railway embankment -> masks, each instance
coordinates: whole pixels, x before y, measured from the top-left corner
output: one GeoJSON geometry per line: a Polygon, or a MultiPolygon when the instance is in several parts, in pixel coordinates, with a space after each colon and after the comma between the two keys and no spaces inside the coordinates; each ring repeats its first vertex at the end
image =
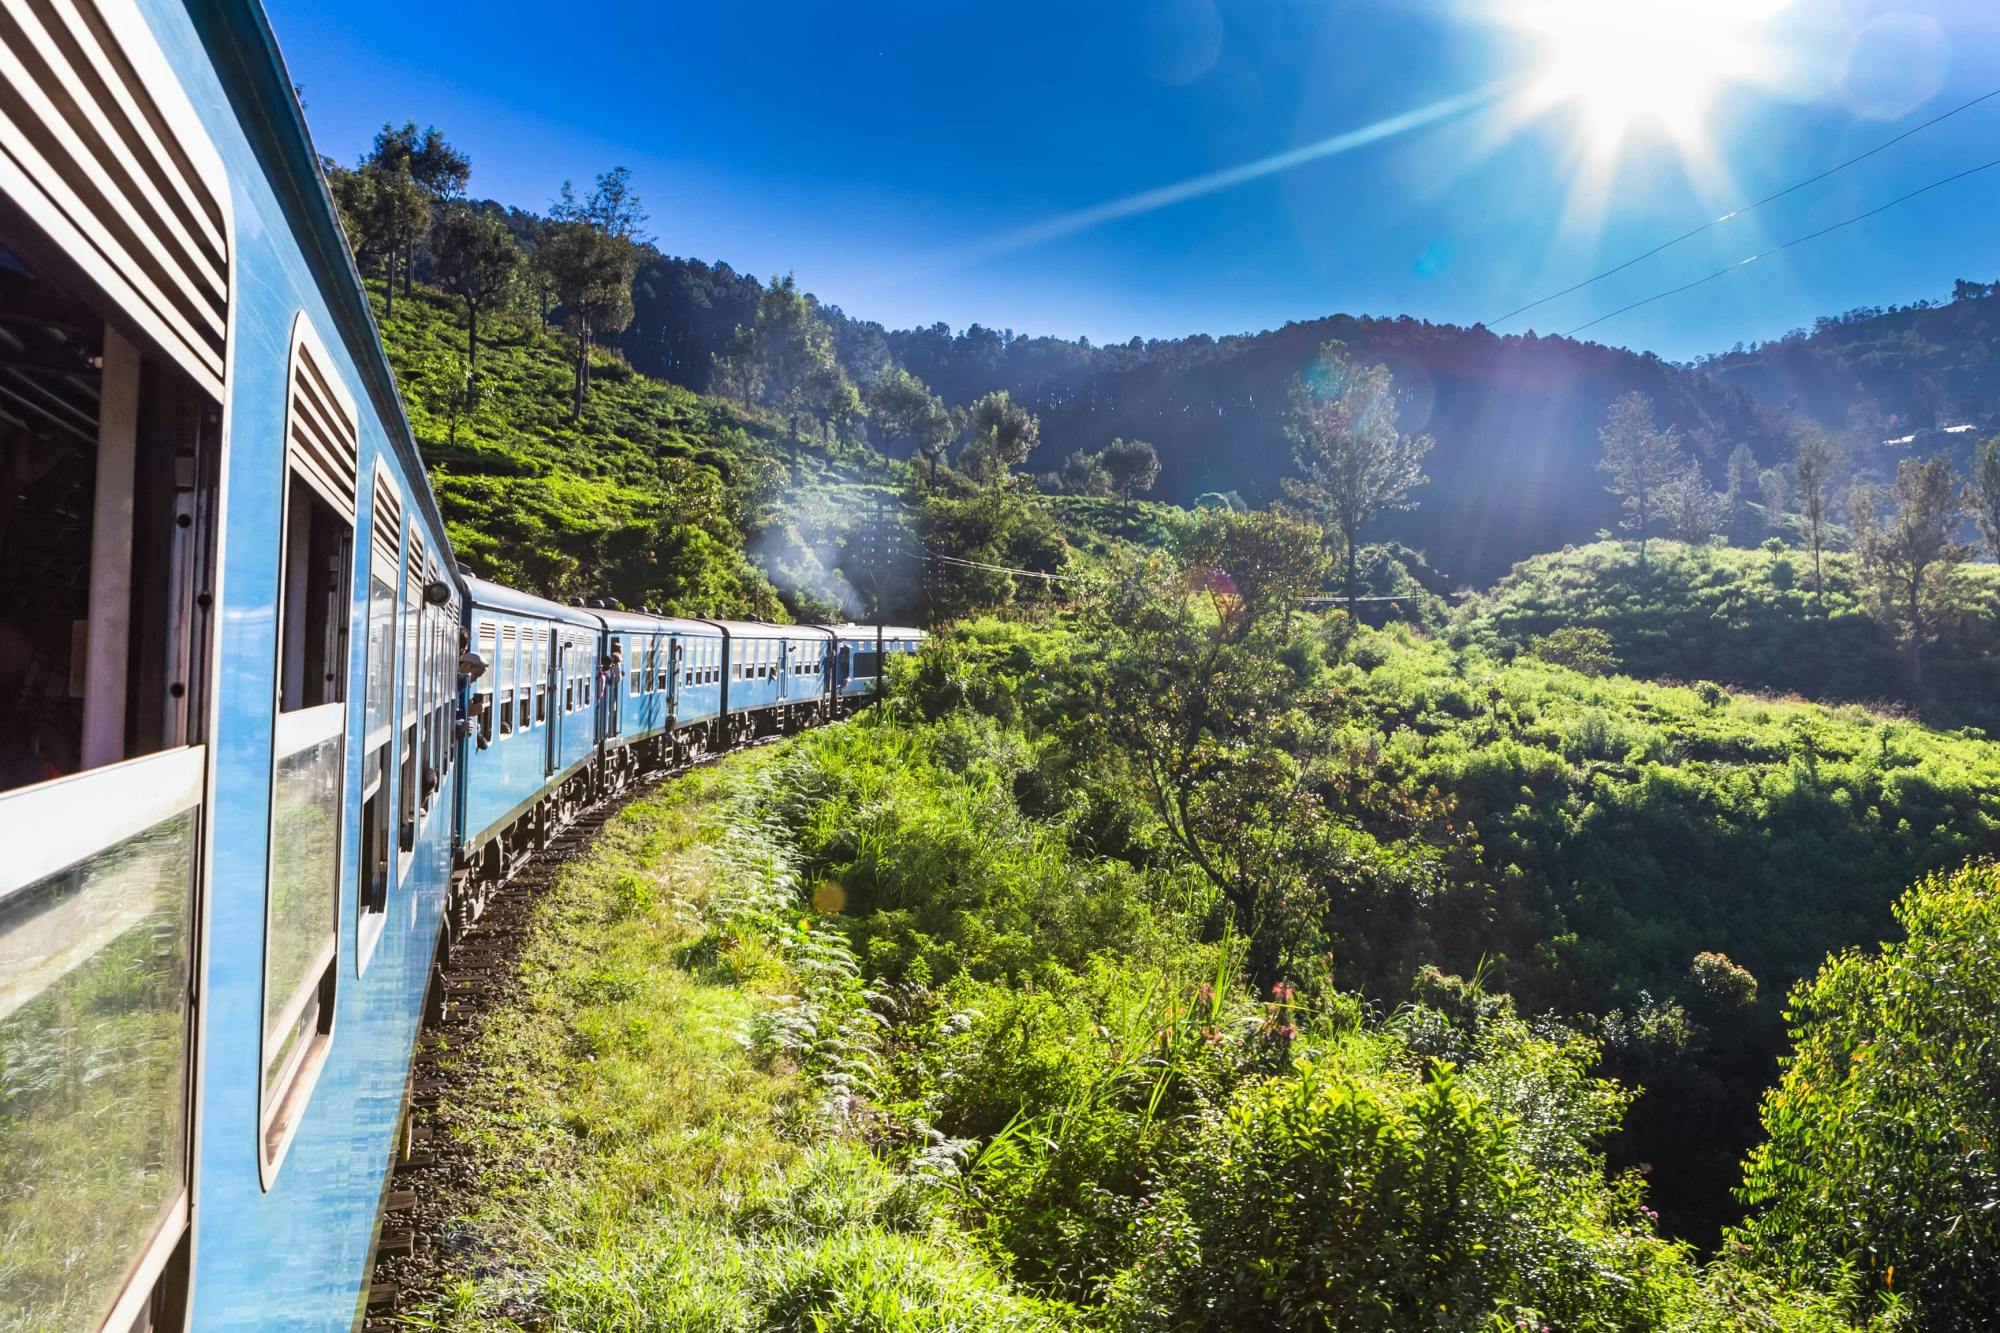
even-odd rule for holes
{"type": "Polygon", "coordinates": [[[418,1073],[417,1168],[397,1178],[407,1191],[396,1255],[379,1266],[374,1323],[386,1327],[641,1327],[736,1329],[809,1326],[828,1311],[951,1311],[911,1328],[1045,1326],[945,1219],[922,1151],[893,1166],[872,1145],[887,1123],[874,1103],[884,1048],[886,995],[868,990],[827,888],[804,883],[795,845],[773,810],[797,806],[787,741],[666,780],[615,810],[583,819],[551,858],[522,875],[472,936],[474,988],[427,1038],[418,1073]]]}

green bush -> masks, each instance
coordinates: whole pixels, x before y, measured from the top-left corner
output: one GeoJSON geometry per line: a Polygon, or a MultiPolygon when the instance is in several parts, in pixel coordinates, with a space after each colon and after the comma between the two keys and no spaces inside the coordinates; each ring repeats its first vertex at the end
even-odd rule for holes
{"type": "Polygon", "coordinates": [[[1790,996],[1794,1050],[1785,1060],[1781,1084],[1765,1098],[1762,1117],[1768,1137],[1747,1163],[1743,1195],[1757,1210],[1741,1237],[1759,1259],[1792,1280],[1822,1285],[1850,1269],[1861,1274],[1871,1295],[1900,1294],[1927,1330],[1988,1328],[2000,1297],[2000,1048],[1993,1027],[2000,1010],[2000,870],[1987,863],[1927,879],[1898,901],[1895,915],[1906,936],[1873,952],[1843,951],[1790,996]]]}

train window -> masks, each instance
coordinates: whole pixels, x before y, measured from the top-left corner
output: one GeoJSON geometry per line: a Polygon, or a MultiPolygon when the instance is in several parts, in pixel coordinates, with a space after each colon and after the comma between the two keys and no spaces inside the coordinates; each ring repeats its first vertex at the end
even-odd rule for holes
{"type": "Polygon", "coordinates": [[[499,711],[497,726],[498,734],[503,737],[512,734],[514,727],[515,662],[516,658],[517,630],[513,625],[502,626],[498,661],[496,665],[496,700],[499,711]]]}
{"type": "Polygon", "coordinates": [[[328,1047],[332,1024],[346,773],[350,618],[357,559],[354,531],[359,501],[358,418],[355,405],[318,338],[302,314],[294,324],[286,424],[287,464],[280,580],[278,706],[275,736],[265,963],[261,1167],[274,1169],[328,1047]]]}
{"type": "MultiPolygon", "coordinates": [[[[150,1325],[144,1309],[187,1224],[191,956],[202,858],[221,397],[231,279],[223,170],[144,23],[86,4],[5,8],[5,111],[0,120],[0,601],[0,1150],[1,1322],[21,1329],[150,1325]]],[[[285,474],[272,470],[250,482],[272,511],[282,499],[285,474]]]]}
{"type": "Polygon", "coordinates": [[[361,931],[357,939],[356,966],[364,965],[382,925],[390,881],[391,778],[397,769],[391,754],[396,735],[398,640],[398,588],[402,581],[402,515],[400,493],[388,470],[379,464],[374,480],[370,530],[369,588],[364,671],[364,740],[360,783],[361,843],[356,875],[361,931]]]}
{"type": "Polygon", "coordinates": [[[481,747],[490,744],[494,738],[495,714],[495,676],[498,669],[498,628],[492,624],[483,624],[477,628],[477,653],[487,668],[474,684],[473,711],[478,721],[481,747]]]}
{"type": "Polygon", "coordinates": [[[538,632],[523,626],[517,641],[516,658],[517,703],[516,730],[527,731],[533,724],[532,712],[534,644],[538,632]]]}
{"type": "Polygon", "coordinates": [[[553,630],[538,632],[536,639],[535,674],[534,678],[535,721],[538,726],[546,721],[547,709],[548,681],[553,630]]]}
{"type": "Polygon", "coordinates": [[[399,628],[401,707],[397,721],[400,739],[400,767],[397,798],[398,820],[399,877],[407,871],[408,855],[413,852],[420,791],[420,744],[423,691],[420,657],[423,615],[426,607],[422,599],[424,557],[421,535],[413,523],[409,533],[402,580],[403,596],[399,628]]]}

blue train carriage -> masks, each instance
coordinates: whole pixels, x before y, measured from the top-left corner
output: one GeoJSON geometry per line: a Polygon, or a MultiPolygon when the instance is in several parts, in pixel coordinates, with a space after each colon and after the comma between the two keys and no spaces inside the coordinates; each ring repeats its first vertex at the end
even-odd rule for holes
{"type": "Polygon", "coordinates": [[[7,4],[0,29],[0,691],[0,1237],[0,1326],[43,1329],[344,1326],[359,1313],[383,1190],[403,1122],[407,1070],[450,865],[455,577],[446,540],[274,41],[255,6],[174,0],[7,4]]]}
{"type": "Polygon", "coordinates": [[[454,900],[460,927],[477,918],[491,892],[579,810],[598,797],[603,775],[598,770],[604,626],[596,614],[468,576],[467,644],[484,667],[468,685],[459,814],[458,885],[454,900]]]}
{"type": "Polygon", "coordinates": [[[684,757],[677,742],[678,720],[673,707],[676,684],[673,668],[683,654],[680,623],[651,614],[609,609],[592,612],[602,625],[610,657],[604,672],[606,687],[602,717],[606,790],[618,791],[643,773],[666,767],[684,757]]]}
{"type": "Polygon", "coordinates": [[[680,760],[687,762],[727,747],[727,730],[722,707],[727,639],[721,623],[691,620],[670,620],[673,645],[669,668],[670,695],[667,704],[667,724],[673,733],[680,760]]]}
{"type": "Polygon", "coordinates": [[[827,717],[829,696],[822,679],[831,636],[819,626],[723,620],[714,622],[726,637],[722,706],[726,715],[725,734],[729,745],[742,745],[766,736],[786,734],[827,717]]]}
{"type": "Polygon", "coordinates": [[[875,696],[880,684],[883,658],[917,652],[925,637],[924,631],[910,627],[847,623],[826,627],[832,642],[832,659],[829,676],[836,716],[848,716],[875,696]]]}

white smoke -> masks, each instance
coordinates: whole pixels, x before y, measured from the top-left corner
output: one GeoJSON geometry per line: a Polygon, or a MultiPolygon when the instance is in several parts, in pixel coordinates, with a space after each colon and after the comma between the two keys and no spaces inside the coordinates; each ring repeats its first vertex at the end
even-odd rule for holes
{"type": "Polygon", "coordinates": [[[812,601],[837,607],[842,619],[859,619],[868,609],[868,601],[838,569],[843,539],[871,508],[847,490],[808,482],[793,485],[774,505],[774,521],[749,542],[748,553],[795,609],[809,609],[801,603],[812,601]]]}

